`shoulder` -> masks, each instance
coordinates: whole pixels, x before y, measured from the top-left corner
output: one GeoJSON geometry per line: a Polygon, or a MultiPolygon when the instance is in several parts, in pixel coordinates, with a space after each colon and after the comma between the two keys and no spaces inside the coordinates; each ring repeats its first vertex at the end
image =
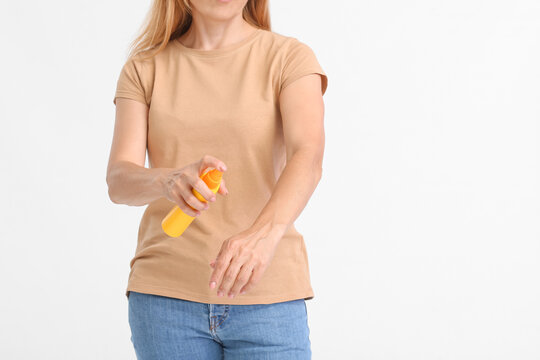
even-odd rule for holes
{"type": "Polygon", "coordinates": [[[149,56],[149,53],[141,52],[128,57],[124,64],[122,71],[127,72],[130,76],[138,78],[138,81],[145,87],[149,87],[153,83],[156,71],[156,64],[162,60],[163,55],[161,52],[153,56],[149,56]]]}
{"type": "Polygon", "coordinates": [[[262,30],[263,32],[261,37],[261,41],[269,51],[270,53],[274,53],[277,55],[286,57],[299,51],[313,51],[309,45],[295,37],[286,35],[272,31],[268,30],[262,30]]]}
{"type": "Polygon", "coordinates": [[[149,105],[151,100],[151,96],[155,77],[155,67],[156,57],[148,57],[140,53],[128,57],[124,62],[117,80],[116,94],[113,101],[116,103],[116,97],[125,97],[140,101],[149,105]]]}
{"type": "Polygon", "coordinates": [[[279,87],[280,91],[296,80],[306,75],[316,73],[322,76],[321,88],[323,96],[326,90],[328,81],[326,74],[318,60],[316,55],[312,48],[305,42],[295,37],[267,31],[264,35],[273,52],[269,51],[270,56],[274,55],[275,63],[278,64],[280,77],[279,82],[279,87]]]}
{"type": "Polygon", "coordinates": [[[125,65],[133,67],[142,72],[152,71],[155,67],[156,61],[159,61],[160,53],[152,56],[145,52],[141,52],[128,57],[125,63],[125,65]]]}

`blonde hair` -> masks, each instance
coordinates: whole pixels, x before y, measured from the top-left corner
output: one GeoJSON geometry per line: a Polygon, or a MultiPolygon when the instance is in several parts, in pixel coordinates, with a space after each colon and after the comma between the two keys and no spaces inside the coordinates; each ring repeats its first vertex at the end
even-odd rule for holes
{"type": "MultiPolygon", "coordinates": [[[[148,58],[152,57],[165,48],[168,43],[184,34],[189,28],[192,22],[191,7],[190,9],[189,0],[153,0],[152,5],[138,34],[129,46],[128,58],[139,55],[143,58],[148,58]]],[[[268,5],[268,0],[248,0],[242,12],[242,16],[247,22],[256,27],[267,30],[271,29],[268,5]]]]}

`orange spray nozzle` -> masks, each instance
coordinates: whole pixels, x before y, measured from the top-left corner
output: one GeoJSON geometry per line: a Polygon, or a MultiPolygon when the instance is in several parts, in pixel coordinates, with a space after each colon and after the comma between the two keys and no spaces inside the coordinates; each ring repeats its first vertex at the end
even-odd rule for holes
{"type": "Polygon", "coordinates": [[[209,184],[213,184],[214,186],[220,184],[222,177],[223,173],[220,171],[216,169],[211,169],[207,174],[208,178],[208,182],[209,184]]]}
{"type": "Polygon", "coordinates": [[[224,173],[216,169],[212,169],[212,170],[206,172],[202,177],[203,181],[207,184],[210,189],[212,189],[218,186],[221,182],[222,177],[224,173]]]}

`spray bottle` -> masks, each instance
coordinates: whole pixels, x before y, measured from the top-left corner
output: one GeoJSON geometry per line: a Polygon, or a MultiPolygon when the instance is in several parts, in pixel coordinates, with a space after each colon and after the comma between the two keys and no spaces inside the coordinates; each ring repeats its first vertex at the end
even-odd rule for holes
{"type": "MultiPolygon", "coordinates": [[[[165,233],[171,237],[180,237],[183,233],[195,218],[185,213],[176,205],[165,217],[162,221],[161,226],[165,233]]],[[[216,169],[208,170],[208,169],[199,176],[206,184],[214,194],[219,190],[223,173],[216,169]]],[[[192,192],[201,202],[208,202],[199,192],[197,192],[193,187],[192,192]]]]}

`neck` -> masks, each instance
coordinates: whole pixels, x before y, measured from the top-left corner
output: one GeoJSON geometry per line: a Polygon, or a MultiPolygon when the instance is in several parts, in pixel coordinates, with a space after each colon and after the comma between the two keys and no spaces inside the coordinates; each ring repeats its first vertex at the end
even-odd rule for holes
{"type": "Polygon", "coordinates": [[[192,24],[186,33],[179,37],[179,41],[185,46],[191,48],[201,50],[213,50],[233,44],[240,41],[251,34],[256,28],[245,21],[241,15],[234,18],[226,22],[222,21],[218,22],[208,19],[198,17],[196,11],[193,16],[192,24]]]}

